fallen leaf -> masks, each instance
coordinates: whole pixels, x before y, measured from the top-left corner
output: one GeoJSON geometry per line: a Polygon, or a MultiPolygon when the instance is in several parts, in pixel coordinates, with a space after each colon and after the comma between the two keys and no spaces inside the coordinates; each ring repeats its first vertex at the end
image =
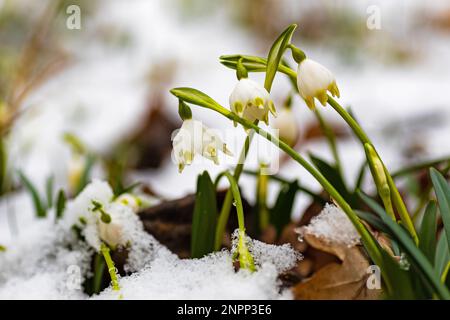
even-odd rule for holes
{"type": "Polygon", "coordinates": [[[339,258],[340,262],[333,262],[326,265],[313,274],[310,278],[292,288],[295,299],[323,299],[362,300],[378,299],[381,294],[381,290],[371,290],[367,288],[366,282],[370,274],[366,272],[370,264],[359,246],[349,247],[345,245],[341,245],[333,244],[310,234],[305,234],[304,239],[308,244],[318,250],[332,254],[339,258]]]}

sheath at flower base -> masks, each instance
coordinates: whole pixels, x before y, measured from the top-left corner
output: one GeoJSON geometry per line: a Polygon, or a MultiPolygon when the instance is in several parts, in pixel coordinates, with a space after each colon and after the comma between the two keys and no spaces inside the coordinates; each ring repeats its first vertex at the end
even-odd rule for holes
{"type": "Polygon", "coordinates": [[[205,126],[199,121],[191,119],[186,119],[173,139],[173,155],[181,173],[185,166],[192,164],[195,154],[198,154],[208,159],[212,160],[215,164],[219,164],[218,155],[218,151],[221,151],[226,154],[232,156],[232,154],[228,149],[226,145],[216,133],[211,129],[205,126]]]}
{"type": "Polygon", "coordinates": [[[251,122],[256,120],[263,121],[268,125],[268,113],[270,112],[276,117],[276,112],[274,104],[270,97],[270,95],[266,89],[256,82],[247,78],[242,78],[236,85],[230,96],[229,100],[231,111],[241,117],[251,122]]]}
{"type": "Polygon", "coordinates": [[[314,98],[317,98],[324,107],[326,104],[328,99],[327,90],[331,93],[333,97],[335,96],[339,97],[340,95],[334,76],[330,70],[318,63],[310,59],[307,58],[300,62],[298,67],[297,78],[297,85],[300,94],[310,109],[314,109],[315,105],[314,98]]]}

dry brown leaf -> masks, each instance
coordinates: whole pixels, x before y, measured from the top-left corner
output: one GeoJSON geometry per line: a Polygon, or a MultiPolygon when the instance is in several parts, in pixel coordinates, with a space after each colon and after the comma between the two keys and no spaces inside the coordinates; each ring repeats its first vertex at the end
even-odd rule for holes
{"type": "Polygon", "coordinates": [[[382,290],[369,290],[366,286],[366,281],[370,274],[367,273],[369,262],[358,246],[348,247],[345,245],[338,245],[329,243],[321,239],[309,234],[305,234],[304,239],[309,245],[317,249],[334,255],[340,259],[341,263],[332,262],[314,273],[312,277],[292,288],[295,299],[350,299],[354,300],[363,299],[378,299],[382,290]]]}

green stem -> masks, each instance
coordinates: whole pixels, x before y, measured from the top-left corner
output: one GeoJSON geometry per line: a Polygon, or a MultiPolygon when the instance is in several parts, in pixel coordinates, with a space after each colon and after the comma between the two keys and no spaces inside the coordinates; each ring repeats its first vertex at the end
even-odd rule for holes
{"type": "MultiPolygon", "coordinates": [[[[226,193],[224,201],[218,219],[215,237],[214,250],[216,251],[220,250],[222,244],[223,238],[230,212],[233,198],[230,188],[226,193]]],[[[252,130],[247,136],[239,158],[238,163],[234,171],[233,177],[236,182],[237,183],[243,170],[246,157],[248,153],[250,145],[254,135],[254,133],[252,130]]]]}
{"type": "Polygon", "coordinates": [[[383,165],[386,176],[387,182],[391,191],[392,199],[397,209],[401,219],[406,228],[413,238],[417,245],[419,241],[413,222],[408,212],[405,204],[394,182],[392,177],[386,167],[378,153],[373,144],[366,134],[360,126],[348,112],[338,103],[330,96],[328,96],[328,103],[347,123],[352,129],[363,145],[367,143],[374,149],[383,165]]]}
{"type": "MultiPolygon", "coordinates": [[[[252,129],[264,138],[288,154],[291,158],[297,162],[309,172],[322,186],[346,214],[360,235],[363,243],[373,261],[378,265],[382,265],[381,254],[376,243],[368,231],[361,222],[356,214],[350,206],[340,194],[324,176],[293,149],[288,145],[282,141],[281,141],[256,125],[238,116],[216,103],[205,106],[220,113],[231,120],[241,124],[246,128],[252,129]]],[[[176,93],[175,88],[171,92],[176,93]]]]}
{"type": "Polygon", "coordinates": [[[229,180],[230,188],[231,192],[234,199],[234,203],[236,207],[238,222],[239,233],[238,236],[238,242],[236,250],[237,255],[239,259],[239,264],[242,269],[246,269],[252,272],[256,270],[253,258],[248,249],[247,244],[247,239],[245,231],[245,224],[243,207],[242,200],[239,189],[238,185],[234,177],[227,171],[219,177],[225,177],[229,180]]]}
{"type": "MultiPolygon", "coordinates": [[[[239,230],[245,232],[245,224],[243,207],[242,200],[237,182],[233,175],[232,175],[227,171],[225,171],[218,176],[218,178],[225,177],[228,179],[230,186],[230,193],[234,199],[234,201],[236,208],[237,213],[238,223],[239,230]]],[[[217,179],[216,182],[218,182],[217,179]]]]}
{"type": "Polygon", "coordinates": [[[119,291],[120,289],[118,282],[118,279],[115,266],[110,254],[110,248],[103,243],[101,245],[101,252],[104,258],[108,268],[109,274],[110,274],[112,287],[114,291],[119,291]]]}
{"type": "MultiPolygon", "coordinates": [[[[312,197],[315,201],[323,205],[326,201],[324,198],[319,195],[315,194],[314,192],[307,188],[299,184],[297,184],[297,189],[307,194],[312,197]]],[[[269,178],[274,181],[277,181],[284,184],[289,184],[293,182],[286,179],[277,175],[270,175],[269,178]]],[[[256,177],[258,174],[258,172],[250,170],[243,170],[243,173],[246,174],[251,175],[256,177]]]]}

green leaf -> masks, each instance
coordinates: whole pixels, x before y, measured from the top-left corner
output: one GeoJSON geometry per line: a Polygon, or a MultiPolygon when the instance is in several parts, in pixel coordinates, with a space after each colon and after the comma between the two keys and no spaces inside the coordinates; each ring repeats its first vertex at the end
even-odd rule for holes
{"type": "Polygon", "coordinates": [[[432,264],[434,262],[434,258],[436,247],[437,221],[436,219],[437,215],[437,206],[435,201],[430,201],[425,211],[422,221],[419,234],[419,248],[427,257],[432,264]]]}
{"type": "Polygon", "coordinates": [[[218,217],[217,206],[216,193],[214,185],[207,171],[204,171],[204,173],[198,176],[197,183],[197,188],[195,205],[193,215],[191,239],[191,258],[200,258],[214,251],[214,245],[215,231],[218,217]]]}
{"type": "Polygon", "coordinates": [[[188,103],[190,103],[214,110],[221,109],[225,109],[216,102],[216,101],[209,96],[202,92],[196,89],[185,87],[181,87],[179,88],[175,88],[170,91],[173,95],[182,100],[188,103]]]}
{"type": "Polygon", "coordinates": [[[441,283],[439,278],[428,259],[418,248],[408,232],[398,224],[392,220],[379,204],[367,196],[360,192],[359,193],[361,198],[370,208],[376,212],[391,231],[395,238],[395,239],[407,254],[410,258],[412,262],[416,264],[418,268],[425,278],[429,285],[433,287],[433,288],[440,297],[444,299],[450,299],[450,291],[441,283]]]}
{"type": "Polygon", "coordinates": [[[27,177],[20,171],[19,170],[19,175],[21,182],[31,195],[33,203],[35,209],[35,213],[37,217],[45,217],[46,215],[46,209],[41,200],[38,192],[37,189],[27,177]]]}
{"type": "Polygon", "coordinates": [[[65,192],[61,189],[58,193],[56,205],[56,216],[57,218],[61,218],[63,214],[66,204],[66,197],[65,192]]]}
{"type": "Polygon", "coordinates": [[[85,187],[90,181],[91,179],[91,172],[96,160],[95,156],[90,154],[91,155],[88,155],[85,162],[85,166],[78,185],[77,188],[75,195],[78,195],[85,187]]]}
{"type": "Polygon", "coordinates": [[[46,194],[47,204],[47,208],[51,208],[53,205],[53,192],[54,180],[54,176],[50,176],[46,181],[46,194]]]}
{"type": "Polygon", "coordinates": [[[441,276],[446,266],[450,261],[450,255],[448,247],[448,243],[445,232],[441,232],[440,238],[439,239],[437,243],[436,249],[435,260],[434,265],[438,275],[441,276]]]}
{"type": "Polygon", "coordinates": [[[271,48],[268,55],[267,62],[266,75],[264,85],[265,89],[270,92],[274,78],[278,69],[284,53],[286,49],[290,43],[292,36],[297,26],[296,24],[292,24],[276,39],[271,48]]]}
{"type": "Polygon", "coordinates": [[[349,193],[346,185],[339,170],[335,166],[330,164],[324,160],[315,155],[310,153],[309,156],[311,160],[315,166],[326,179],[333,185],[335,189],[339,190],[341,194],[348,203],[353,206],[356,206],[355,199],[353,195],[349,193]]]}
{"type": "Polygon", "coordinates": [[[380,218],[375,215],[374,214],[358,210],[355,210],[355,212],[360,218],[368,223],[377,230],[385,233],[389,235],[391,235],[391,233],[389,229],[383,222],[380,218]]]}
{"type": "Polygon", "coordinates": [[[430,174],[438,202],[441,216],[443,221],[444,227],[445,232],[448,243],[448,248],[450,251],[450,186],[440,172],[433,168],[430,169],[430,174]]]}
{"type": "Polygon", "coordinates": [[[414,289],[413,280],[411,275],[408,271],[401,269],[397,261],[394,260],[392,256],[383,249],[382,252],[384,278],[385,282],[389,280],[389,288],[387,294],[387,299],[402,300],[411,300],[416,298],[416,292],[414,289]]]}
{"type": "Polygon", "coordinates": [[[276,202],[274,206],[271,210],[271,224],[276,228],[278,237],[280,235],[286,225],[290,223],[291,219],[291,215],[294,202],[298,189],[298,181],[296,180],[288,184],[283,184],[277,198],[276,202]]]}
{"type": "Polygon", "coordinates": [[[364,160],[359,169],[355,186],[354,191],[355,192],[360,189],[364,180],[365,175],[367,166],[368,164],[366,160],[364,160]]]}
{"type": "MultiPolygon", "coordinates": [[[[238,54],[234,55],[224,55],[220,57],[220,63],[227,67],[231,69],[236,70],[238,61],[241,59],[243,64],[246,68],[248,72],[265,72],[267,67],[267,59],[255,56],[245,55],[241,55],[238,54]]],[[[296,81],[297,77],[296,72],[289,67],[282,59],[278,67],[278,71],[285,74],[289,76],[291,82],[296,89],[296,81]]]]}

